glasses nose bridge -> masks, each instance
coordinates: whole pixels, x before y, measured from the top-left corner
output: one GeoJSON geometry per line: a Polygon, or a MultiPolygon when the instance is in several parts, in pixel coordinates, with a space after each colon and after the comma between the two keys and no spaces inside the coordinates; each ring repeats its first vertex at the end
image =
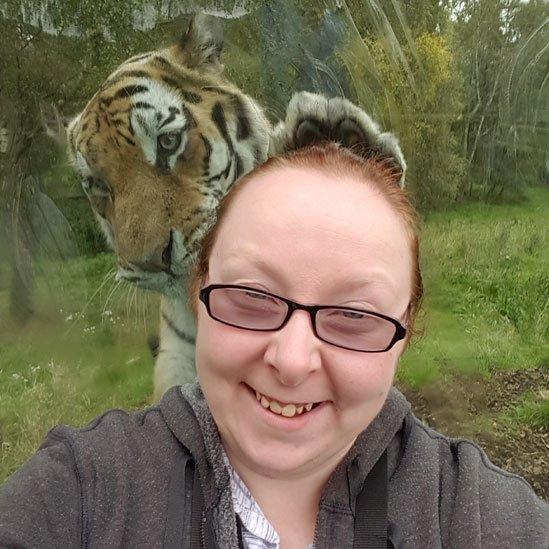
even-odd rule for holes
{"type": "Polygon", "coordinates": [[[316,315],[319,308],[313,305],[306,305],[296,302],[289,300],[285,300],[288,306],[288,312],[285,320],[282,326],[286,325],[296,310],[301,310],[305,311],[309,314],[312,328],[314,333],[316,334],[316,315]]]}

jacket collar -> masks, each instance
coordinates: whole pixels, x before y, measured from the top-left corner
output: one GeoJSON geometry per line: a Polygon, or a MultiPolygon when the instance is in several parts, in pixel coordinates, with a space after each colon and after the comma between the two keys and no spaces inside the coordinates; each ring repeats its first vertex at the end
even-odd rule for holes
{"type": "Polygon", "coordinates": [[[230,548],[239,546],[235,513],[233,509],[229,474],[223,459],[223,450],[218,431],[198,382],[171,388],[160,401],[160,409],[169,428],[182,445],[186,447],[194,458],[199,471],[204,495],[205,513],[212,524],[218,546],[230,548]]]}
{"type": "MultiPolygon", "coordinates": [[[[223,451],[218,431],[199,385],[197,382],[179,387],[174,387],[166,393],[159,406],[167,424],[174,435],[189,451],[195,459],[202,479],[206,511],[214,513],[214,519],[218,526],[215,530],[226,539],[219,539],[220,546],[232,547],[237,543],[236,526],[230,491],[230,478],[222,457],[223,451]]],[[[402,451],[401,431],[404,419],[410,410],[410,405],[405,398],[396,388],[392,388],[381,410],[371,423],[358,437],[346,456],[332,474],[323,492],[321,503],[321,507],[354,512],[354,502],[363,485],[365,478],[386,448],[388,449],[388,472],[389,478],[397,467],[402,451]]]]}

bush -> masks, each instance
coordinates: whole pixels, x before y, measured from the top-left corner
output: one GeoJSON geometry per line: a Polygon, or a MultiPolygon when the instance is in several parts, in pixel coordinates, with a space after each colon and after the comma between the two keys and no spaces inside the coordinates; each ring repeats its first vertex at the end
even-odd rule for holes
{"type": "Polygon", "coordinates": [[[462,85],[458,72],[454,70],[454,58],[446,38],[432,33],[424,33],[402,48],[385,40],[368,38],[350,43],[347,52],[341,52],[342,59],[351,74],[357,75],[355,82],[358,99],[362,107],[380,121],[385,129],[395,132],[399,137],[409,169],[407,180],[418,207],[423,210],[439,207],[457,199],[464,170],[464,163],[457,153],[457,143],[451,127],[460,118],[461,106],[460,100],[462,85]]]}
{"type": "MultiPolygon", "coordinates": [[[[411,67],[414,80],[397,77],[392,93],[403,107],[403,116],[399,134],[409,162],[409,185],[415,197],[418,206],[422,209],[435,208],[456,200],[464,172],[464,163],[457,153],[457,143],[452,131],[452,124],[459,119],[462,106],[460,100],[462,83],[454,70],[453,56],[445,37],[432,34],[421,34],[415,41],[415,51],[407,56],[415,62],[411,67]]],[[[389,84],[392,76],[378,50],[375,54],[389,84]]]]}

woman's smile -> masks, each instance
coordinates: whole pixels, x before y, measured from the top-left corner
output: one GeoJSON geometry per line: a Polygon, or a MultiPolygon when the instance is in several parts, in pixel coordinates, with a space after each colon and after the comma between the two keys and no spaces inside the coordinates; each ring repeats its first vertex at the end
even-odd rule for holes
{"type": "Polygon", "coordinates": [[[268,409],[273,413],[287,417],[292,417],[308,412],[323,401],[294,401],[292,402],[276,398],[251,387],[252,391],[254,391],[258,402],[260,402],[263,408],[268,409]]]}
{"type": "Polygon", "coordinates": [[[246,396],[246,405],[250,405],[254,410],[261,422],[265,422],[276,429],[291,431],[297,431],[303,429],[312,423],[316,423],[322,420],[322,415],[328,412],[327,408],[334,404],[330,401],[304,402],[297,403],[280,401],[264,395],[251,387],[245,383],[242,383],[246,396]]]}

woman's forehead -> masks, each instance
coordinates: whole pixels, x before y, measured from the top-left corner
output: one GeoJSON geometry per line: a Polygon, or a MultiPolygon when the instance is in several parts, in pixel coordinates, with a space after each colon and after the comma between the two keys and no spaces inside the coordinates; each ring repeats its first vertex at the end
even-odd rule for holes
{"type": "Polygon", "coordinates": [[[315,204],[320,205],[334,201],[344,201],[349,198],[361,201],[365,207],[377,193],[373,186],[351,174],[336,173],[333,169],[323,171],[319,168],[307,167],[279,166],[257,175],[246,182],[236,198],[235,202],[243,200],[271,207],[271,200],[276,200],[279,206],[285,203],[287,209],[289,204],[305,202],[310,205],[315,204]]]}
{"type": "Polygon", "coordinates": [[[402,284],[401,278],[409,279],[411,270],[409,242],[404,225],[392,208],[380,194],[362,181],[340,178],[314,170],[292,169],[287,168],[262,175],[257,181],[251,180],[235,199],[220,228],[211,259],[215,267],[236,274],[238,269],[253,268],[288,272],[298,278],[336,278],[352,283],[353,279],[367,280],[391,279],[392,285],[402,284]]]}
{"type": "Polygon", "coordinates": [[[348,175],[341,175],[326,173],[310,168],[294,168],[284,167],[268,172],[248,181],[232,203],[221,230],[254,232],[255,230],[268,232],[273,230],[287,232],[291,229],[299,232],[335,232],[351,241],[361,242],[364,236],[371,235],[373,241],[379,238],[383,240],[398,240],[407,234],[407,229],[395,210],[372,184],[348,175]]]}

